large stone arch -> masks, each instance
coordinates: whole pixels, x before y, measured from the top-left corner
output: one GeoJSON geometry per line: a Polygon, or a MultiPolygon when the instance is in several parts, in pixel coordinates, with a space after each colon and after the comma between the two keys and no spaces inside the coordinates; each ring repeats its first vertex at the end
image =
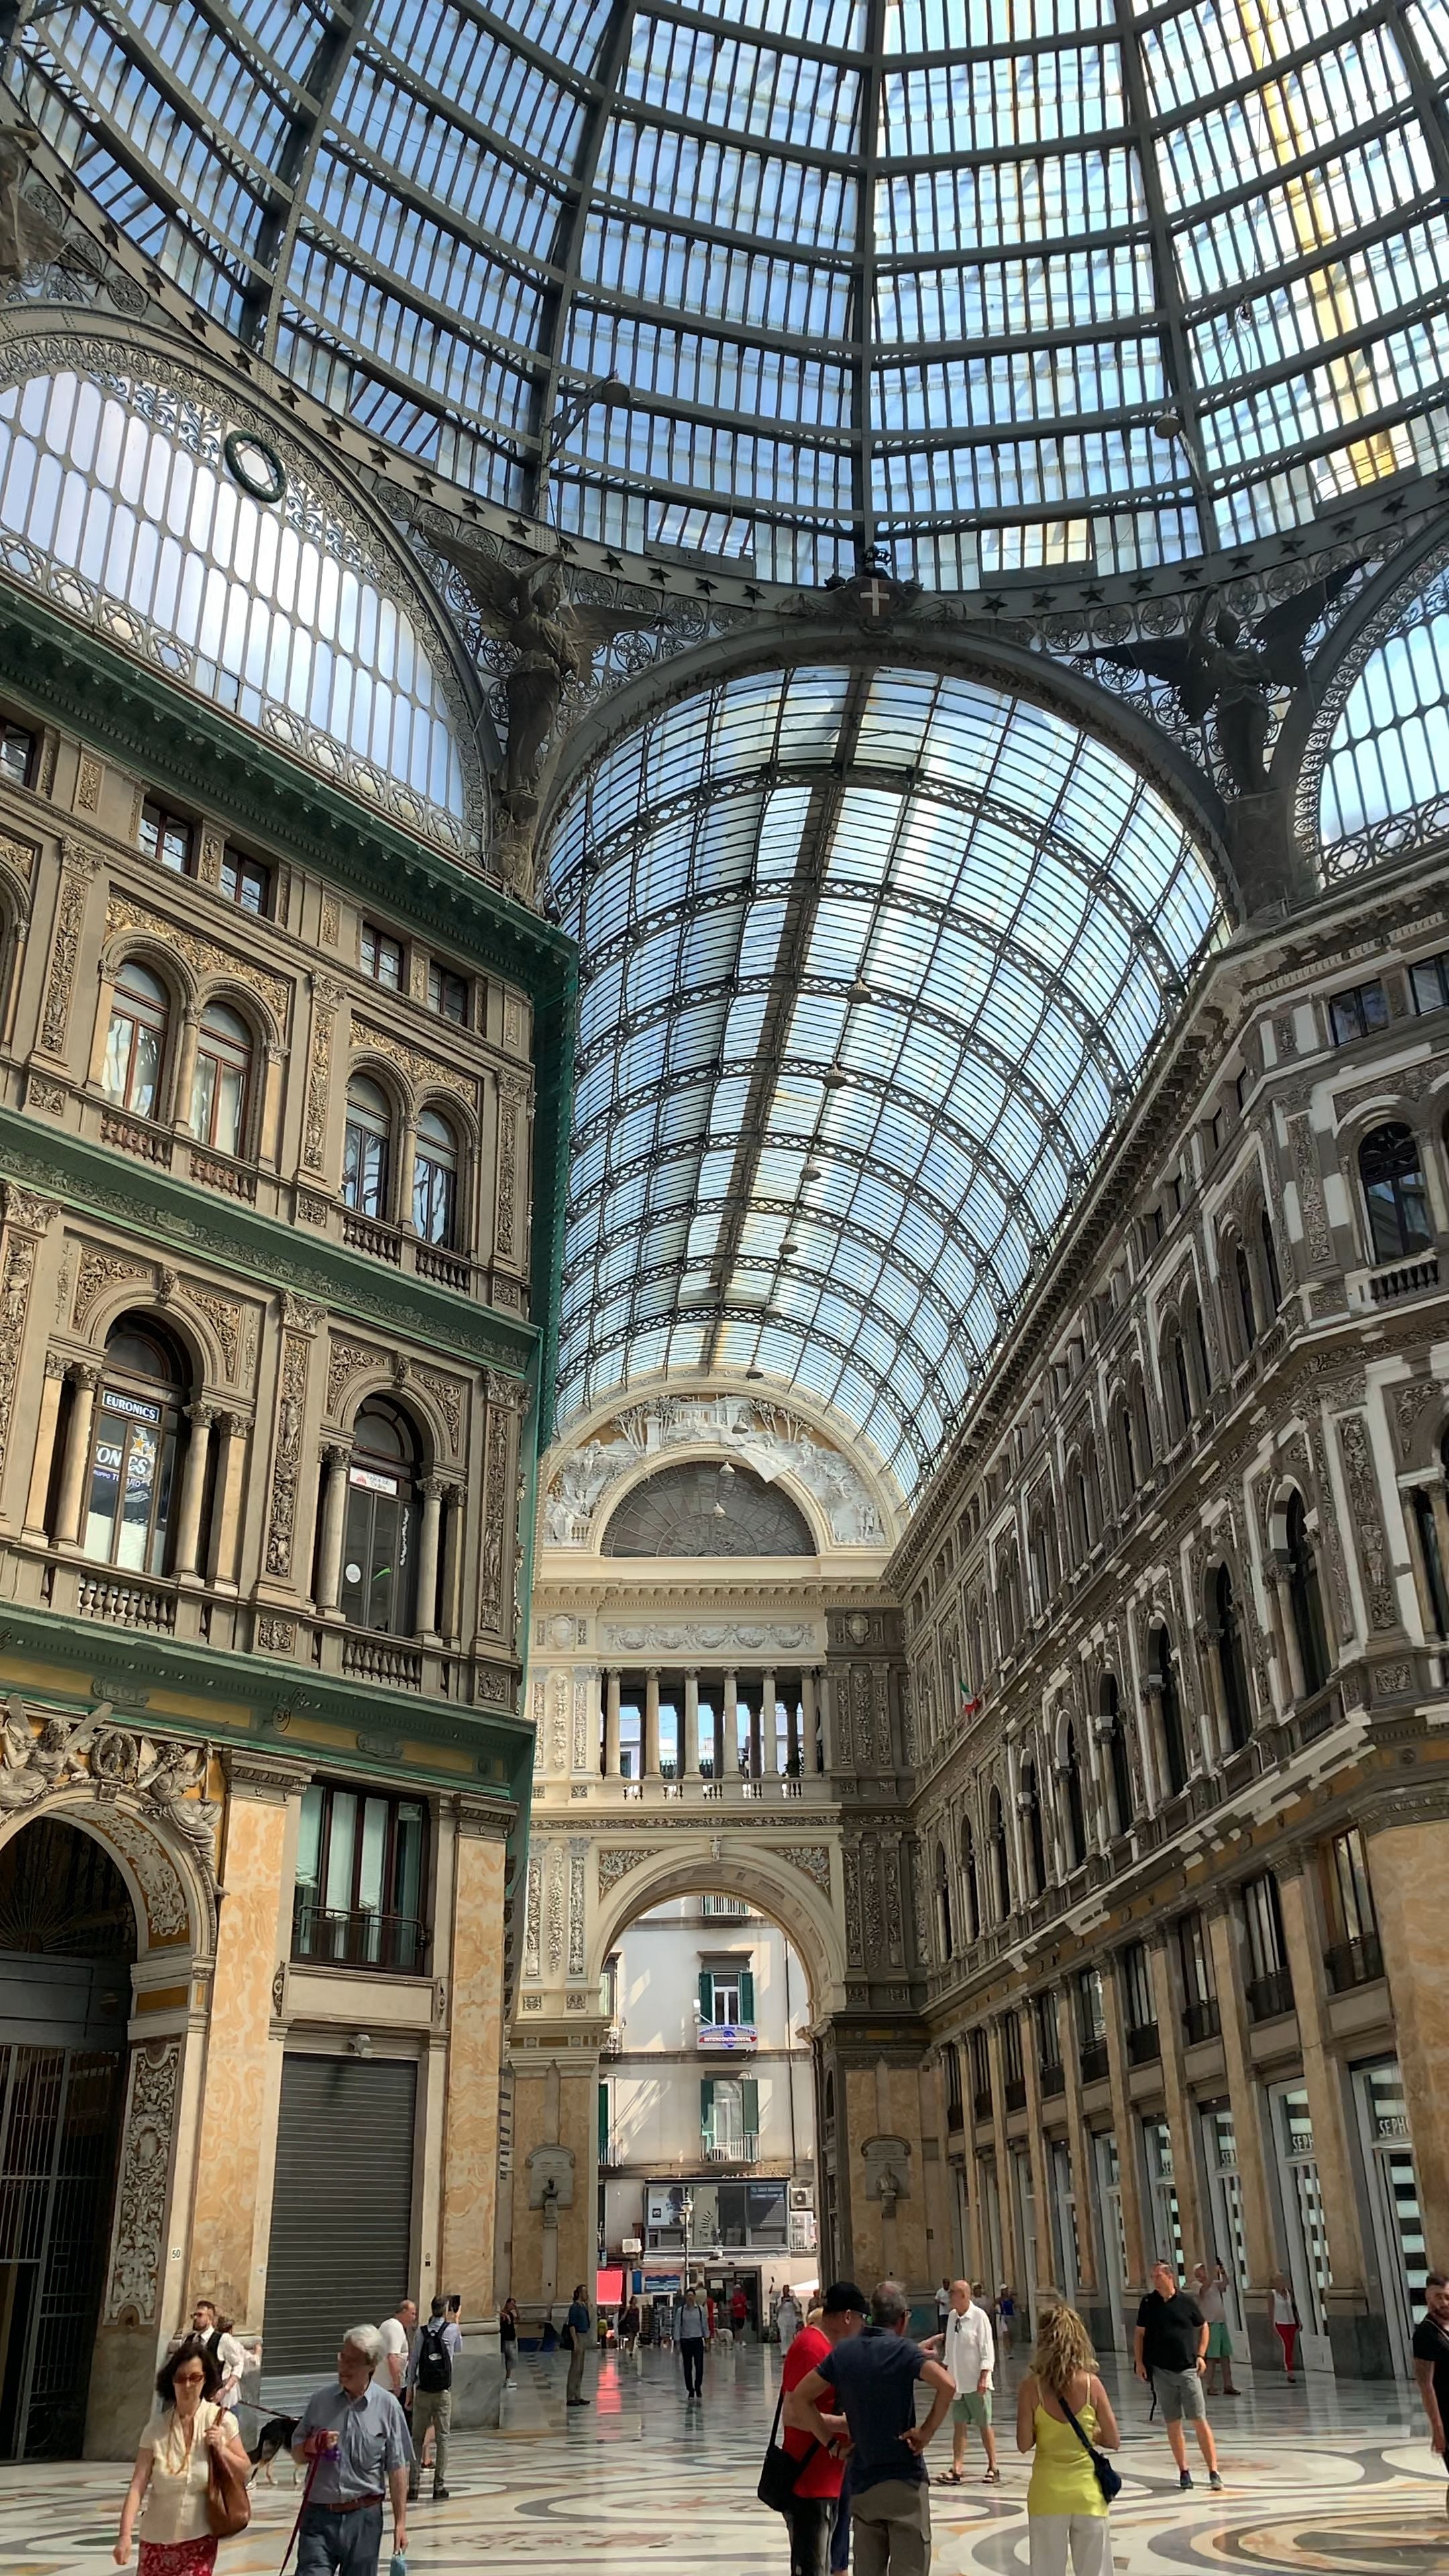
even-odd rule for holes
{"type": "Polygon", "coordinates": [[[818,2022],[844,2006],[846,1963],[843,1919],[836,1894],[839,1866],[831,1854],[834,1838],[806,1841],[808,1826],[802,1818],[802,1841],[780,1846],[750,1833],[673,1832],[666,1846],[635,1853],[631,1845],[611,1843],[601,1831],[596,1850],[598,1892],[587,1974],[596,1986],[602,1979],[605,1962],[632,1920],[670,1899],[708,1892],[748,1898],[781,1929],[799,1955],[809,1983],[812,2019],[818,2022]]]}

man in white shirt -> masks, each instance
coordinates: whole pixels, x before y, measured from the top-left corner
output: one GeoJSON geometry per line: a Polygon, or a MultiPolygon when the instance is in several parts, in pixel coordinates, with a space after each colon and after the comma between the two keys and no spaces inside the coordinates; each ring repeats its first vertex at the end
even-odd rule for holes
{"type": "Polygon", "coordinates": [[[379,2330],[382,2341],[382,2351],[373,2375],[373,2384],[402,2400],[411,2340],[418,2314],[416,2305],[411,2299],[403,2298],[393,2316],[383,2322],[379,2330]]]}
{"type": "Polygon", "coordinates": [[[957,2393],[952,2405],[953,2468],[937,2477],[936,2484],[962,2484],[971,2425],[980,2431],[987,2464],[983,2483],[1000,2484],[992,2419],[995,2348],[990,2319],[985,2308],[973,2301],[970,2283],[963,2279],[951,2284],[950,2307],[942,2333],[922,2346],[928,2353],[940,2348],[942,2362],[953,2377],[957,2393]]]}

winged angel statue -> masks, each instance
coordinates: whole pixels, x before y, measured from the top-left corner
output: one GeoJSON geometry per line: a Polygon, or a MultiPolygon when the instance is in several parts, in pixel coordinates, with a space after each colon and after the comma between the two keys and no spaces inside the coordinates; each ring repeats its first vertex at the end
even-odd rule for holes
{"type": "Polygon", "coordinates": [[[587,685],[597,653],[621,633],[656,626],[659,612],[577,601],[565,596],[563,568],[556,558],[517,569],[488,554],[463,532],[431,530],[430,543],[462,573],[481,610],[486,632],[511,648],[512,658],[504,679],[508,735],[502,781],[498,791],[500,856],[507,879],[521,892],[531,891],[532,843],[550,751],[566,691],[587,685]]]}
{"type": "Polygon", "coordinates": [[[1351,565],[1329,573],[1265,613],[1249,628],[1233,611],[1220,606],[1209,627],[1210,596],[1202,601],[1185,635],[1101,650],[1096,657],[1165,682],[1172,688],[1189,722],[1201,728],[1212,712],[1222,759],[1239,794],[1255,796],[1267,793],[1268,779],[1264,756],[1272,719],[1271,692],[1300,688],[1309,676],[1303,648],[1312,629],[1355,570],[1351,565]]]}

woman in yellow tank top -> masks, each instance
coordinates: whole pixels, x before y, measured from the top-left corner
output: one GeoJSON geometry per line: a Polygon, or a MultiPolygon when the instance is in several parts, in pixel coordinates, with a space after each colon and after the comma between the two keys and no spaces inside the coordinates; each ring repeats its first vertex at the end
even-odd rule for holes
{"type": "Polygon", "coordinates": [[[1111,2402],[1095,2370],[1095,2356],[1082,2318],[1064,2304],[1043,2316],[1032,2366],[1018,2390],[1017,2449],[1034,2455],[1027,2500],[1030,2576],[1066,2576],[1069,2561],[1074,2576],[1111,2576],[1108,2512],[1089,2455],[1067,2418],[1068,2406],[1088,2439],[1102,2450],[1116,2449],[1120,2436],[1111,2402]]]}

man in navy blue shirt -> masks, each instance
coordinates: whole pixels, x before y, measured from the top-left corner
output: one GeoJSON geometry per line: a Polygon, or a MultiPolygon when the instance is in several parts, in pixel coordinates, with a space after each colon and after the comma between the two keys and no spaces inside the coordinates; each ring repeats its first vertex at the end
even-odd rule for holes
{"type": "MultiPolygon", "coordinates": [[[[841,2340],[786,2399],[785,2421],[829,2443],[834,2426],[818,2412],[823,2399],[842,2413],[849,2431],[851,2507],[857,2576],[928,2576],[931,2554],[928,2481],[923,2456],[956,2392],[954,2378],[907,2337],[908,2303],[898,2284],[883,2280],[871,2298],[871,2324],[841,2340]],[[916,2380],[924,2379],[934,2392],[930,2415],[919,2427],[915,2419],[916,2380]]],[[[823,2304],[827,2316],[864,2309],[861,2292],[848,2282],[829,2287],[823,2304]]]]}
{"type": "Polygon", "coordinates": [[[571,2339],[565,2403],[569,2406],[586,2406],[591,2402],[581,2393],[584,2365],[591,2328],[591,2320],[585,2285],[581,2283],[576,2286],[567,2317],[567,2324],[571,2339]]]}

